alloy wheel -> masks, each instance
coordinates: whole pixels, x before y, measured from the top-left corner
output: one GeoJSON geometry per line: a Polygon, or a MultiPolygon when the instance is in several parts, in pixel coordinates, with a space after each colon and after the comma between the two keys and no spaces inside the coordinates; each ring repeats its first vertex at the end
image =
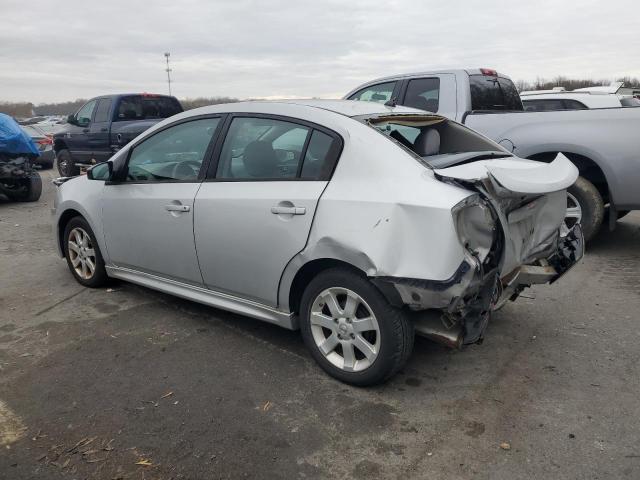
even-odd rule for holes
{"type": "Polygon", "coordinates": [[[90,235],[83,228],[77,227],[70,231],[68,239],[68,252],[70,261],[75,272],[79,277],[88,280],[92,278],[95,272],[96,266],[96,253],[92,243],[90,235]]]}
{"type": "Polygon", "coordinates": [[[380,330],[378,322],[372,310],[362,297],[353,291],[345,288],[334,287],[322,291],[315,299],[311,306],[310,317],[311,332],[316,345],[319,350],[332,365],[345,371],[361,371],[371,366],[378,356],[380,348],[380,330]]]}
{"type": "Polygon", "coordinates": [[[565,215],[564,224],[565,229],[566,227],[566,232],[562,232],[564,233],[568,232],[576,223],[580,223],[582,219],[582,209],[580,204],[575,196],[567,191],[567,207],[565,215]]]}

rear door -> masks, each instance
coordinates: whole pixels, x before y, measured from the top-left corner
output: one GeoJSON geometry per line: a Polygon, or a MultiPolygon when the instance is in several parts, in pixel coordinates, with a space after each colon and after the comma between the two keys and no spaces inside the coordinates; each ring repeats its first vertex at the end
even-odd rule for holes
{"type": "Polygon", "coordinates": [[[330,177],[342,147],[342,140],[338,135],[321,127],[291,118],[257,115],[234,115],[228,120],[227,133],[216,154],[217,162],[213,162],[207,179],[198,192],[195,203],[194,232],[200,267],[206,288],[252,299],[264,304],[276,306],[279,281],[287,263],[305,247],[318,201],[330,177]]]}
{"type": "Polygon", "coordinates": [[[112,154],[110,146],[110,137],[109,132],[111,121],[111,116],[112,98],[98,98],[93,121],[90,126],[88,135],[92,153],[92,158],[98,163],[108,160],[112,154]]]}

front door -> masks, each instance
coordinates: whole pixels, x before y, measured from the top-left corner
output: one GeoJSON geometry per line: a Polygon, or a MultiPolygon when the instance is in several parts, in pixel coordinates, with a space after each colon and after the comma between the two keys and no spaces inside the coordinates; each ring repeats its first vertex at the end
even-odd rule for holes
{"type": "Polygon", "coordinates": [[[174,124],[146,138],[132,148],[126,164],[122,170],[116,173],[117,182],[105,185],[103,196],[103,220],[106,246],[110,261],[114,266],[131,269],[190,284],[201,285],[202,281],[195,249],[193,230],[194,199],[201,184],[203,164],[214,141],[220,117],[193,120],[174,124]]]}
{"type": "Polygon", "coordinates": [[[285,120],[278,117],[234,116],[230,124],[216,164],[196,196],[194,228],[197,251],[205,286],[211,289],[251,299],[267,305],[277,306],[278,287],[282,273],[290,260],[305,247],[318,201],[328,181],[340,149],[339,137],[312,125],[285,120]]]}
{"type": "Polygon", "coordinates": [[[67,132],[65,142],[71,153],[75,161],[81,163],[88,163],[92,157],[92,149],[89,140],[89,134],[93,116],[97,102],[96,100],[92,100],[79,109],[75,115],[76,125],[69,125],[67,132]]]}

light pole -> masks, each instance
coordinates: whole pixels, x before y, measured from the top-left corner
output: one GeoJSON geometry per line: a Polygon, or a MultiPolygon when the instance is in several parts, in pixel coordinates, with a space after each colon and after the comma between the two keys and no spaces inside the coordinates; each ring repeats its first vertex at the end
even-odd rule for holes
{"type": "Polygon", "coordinates": [[[169,62],[170,52],[165,52],[164,55],[166,59],[166,67],[167,77],[168,83],[169,95],[171,95],[171,81],[170,74],[171,70],[169,66],[169,62]]]}

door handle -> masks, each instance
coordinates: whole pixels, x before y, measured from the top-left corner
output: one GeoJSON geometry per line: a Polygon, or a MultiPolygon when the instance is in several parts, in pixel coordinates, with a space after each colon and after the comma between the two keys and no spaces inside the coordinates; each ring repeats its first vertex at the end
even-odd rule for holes
{"type": "Polygon", "coordinates": [[[190,206],[188,205],[168,204],[169,205],[165,205],[165,210],[169,211],[170,212],[189,212],[190,210],[190,206]]]}
{"type": "Polygon", "coordinates": [[[303,215],[307,212],[305,207],[285,206],[272,206],[271,209],[271,213],[276,214],[284,214],[299,215],[303,215]]]}
{"type": "Polygon", "coordinates": [[[108,128],[104,127],[102,128],[101,128],[100,132],[107,132],[108,130],[108,128]]]}
{"type": "Polygon", "coordinates": [[[89,133],[90,131],[90,129],[86,128],[81,131],[84,133],[89,133]]]}

